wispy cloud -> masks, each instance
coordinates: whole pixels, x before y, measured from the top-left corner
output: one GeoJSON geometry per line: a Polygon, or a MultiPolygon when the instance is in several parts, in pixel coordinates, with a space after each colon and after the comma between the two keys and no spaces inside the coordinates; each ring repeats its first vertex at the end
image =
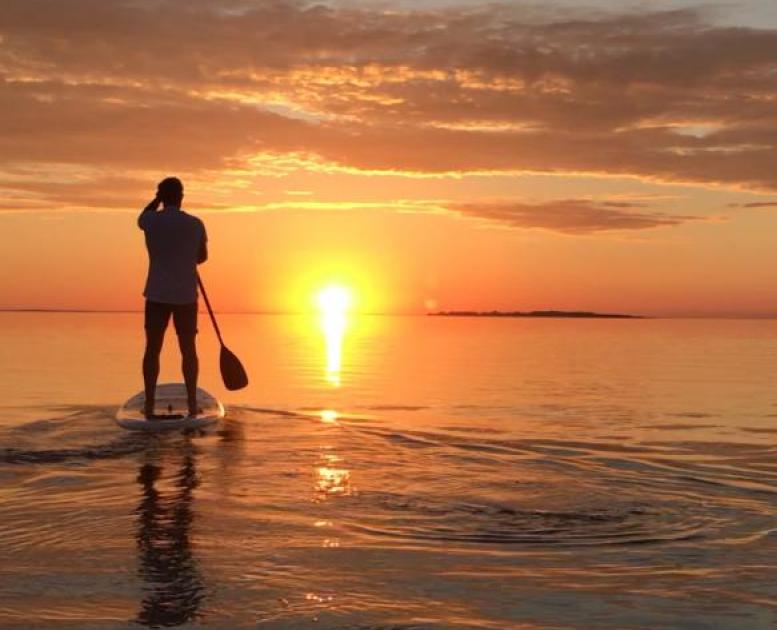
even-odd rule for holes
{"type": "Polygon", "coordinates": [[[763,208],[772,207],[777,207],[777,201],[764,201],[762,202],[758,202],[740,203],[732,204],[732,207],[735,207],[751,209],[763,208]]]}
{"type": "Polygon", "coordinates": [[[566,199],[535,203],[511,201],[455,204],[449,204],[447,209],[472,217],[494,221],[513,227],[530,229],[534,228],[574,235],[588,235],[602,232],[640,230],[679,225],[686,222],[698,220],[698,217],[655,212],[645,209],[641,204],[618,201],[596,201],[584,199],[566,199]]]}

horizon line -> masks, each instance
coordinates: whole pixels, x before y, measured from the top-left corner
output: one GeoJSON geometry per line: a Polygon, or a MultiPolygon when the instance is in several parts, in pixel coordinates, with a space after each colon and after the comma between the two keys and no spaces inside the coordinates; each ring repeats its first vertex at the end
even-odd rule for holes
{"type": "MultiPolygon", "coordinates": [[[[143,313],[144,309],[100,309],[41,307],[0,307],[0,313],[75,313],[116,314],[143,313]]],[[[734,319],[765,320],[777,319],[777,313],[765,314],[697,313],[691,314],[637,315],[632,317],[636,319],[734,319]]],[[[246,310],[240,311],[214,310],[214,313],[229,315],[277,315],[282,316],[319,314],[314,311],[256,311],[246,310]]],[[[437,312],[356,312],[351,315],[415,317],[427,317],[437,312]]]]}

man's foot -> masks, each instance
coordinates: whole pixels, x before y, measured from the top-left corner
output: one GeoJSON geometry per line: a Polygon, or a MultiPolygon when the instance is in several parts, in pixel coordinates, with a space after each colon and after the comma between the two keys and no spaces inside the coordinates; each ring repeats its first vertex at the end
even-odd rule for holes
{"type": "Polygon", "coordinates": [[[188,415],[193,418],[202,413],[202,409],[198,409],[198,403],[196,397],[187,397],[188,415]]]}
{"type": "Polygon", "coordinates": [[[145,405],[143,409],[143,414],[146,419],[149,420],[154,418],[154,406],[145,405]]]}

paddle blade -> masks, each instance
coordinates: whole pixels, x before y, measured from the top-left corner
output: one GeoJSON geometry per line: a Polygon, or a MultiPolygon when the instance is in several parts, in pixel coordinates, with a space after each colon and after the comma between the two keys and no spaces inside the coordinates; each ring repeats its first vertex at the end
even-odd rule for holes
{"type": "Polygon", "coordinates": [[[248,377],[240,361],[229,349],[222,345],[220,355],[220,370],[225,387],[229,390],[237,390],[246,387],[248,383],[248,377]]]}

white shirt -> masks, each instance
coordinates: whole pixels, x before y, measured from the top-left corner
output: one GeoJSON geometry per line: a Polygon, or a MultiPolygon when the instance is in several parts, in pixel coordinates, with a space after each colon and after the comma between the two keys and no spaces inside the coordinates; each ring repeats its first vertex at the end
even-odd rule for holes
{"type": "Polygon", "coordinates": [[[174,206],[165,206],[162,211],[144,210],[138,220],[138,225],[145,233],[145,239],[149,257],[148,275],[143,295],[150,301],[172,304],[189,304],[197,301],[197,262],[202,246],[208,240],[203,222],[199,219],[174,206]]]}

